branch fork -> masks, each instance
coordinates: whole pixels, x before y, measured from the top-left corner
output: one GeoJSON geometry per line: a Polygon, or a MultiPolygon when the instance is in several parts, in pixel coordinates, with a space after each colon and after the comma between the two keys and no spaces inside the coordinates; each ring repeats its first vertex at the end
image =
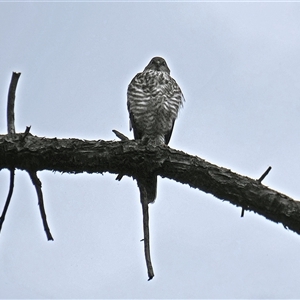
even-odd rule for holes
{"type": "MultiPolygon", "coordinates": [[[[8,94],[7,111],[7,129],[8,135],[16,135],[15,128],[15,116],[14,112],[16,93],[17,84],[21,73],[13,72],[10,85],[8,94]]],[[[41,182],[37,176],[36,171],[27,170],[28,173],[36,190],[37,194],[40,211],[41,216],[45,232],[48,240],[53,240],[47,221],[45,210],[44,206],[43,197],[41,186],[42,186],[41,182]]],[[[10,184],[8,194],[2,213],[0,217],[0,233],[5,220],[6,214],[13,194],[15,173],[15,168],[10,168],[10,184]]],[[[23,142],[28,135],[30,131],[31,126],[27,126],[25,132],[21,137],[19,140],[23,142]]]]}

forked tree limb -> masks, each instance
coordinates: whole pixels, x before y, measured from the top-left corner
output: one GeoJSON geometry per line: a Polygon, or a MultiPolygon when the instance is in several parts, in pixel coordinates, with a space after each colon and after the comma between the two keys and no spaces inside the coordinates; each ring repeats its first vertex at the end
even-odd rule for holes
{"type": "MultiPolygon", "coordinates": [[[[21,73],[12,72],[11,82],[9,87],[7,105],[7,126],[8,136],[15,136],[15,114],[14,110],[15,104],[15,99],[17,84],[21,73]]],[[[47,223],[46,215],[44,207],[42,190],[41,187],[41,182],[37,176],[36,172],[31,170],[27,170],[37,193],[38,201],[41,215],[44,227],[48,240],[53,240],[49,227],[47,223]]],[[[2,227],[10,202],[13,192],[14,187],[15,167],[9,168],[10,172],[10,185],[8,195],[0,219],[0,232],[2,227]]],[[[23,135],[19,138],[21,143],[24,143],[25,139],[29,133],[31,126],[25,128],[26,129],[23,135]]]]}
{"type": "Polygon", "coordinates": [[[235,173],[228,169],[216,166],[198,157],[165,146],[153,147],[142,145],[137,141],[91,141],[75,139],[50,139],[29,135],[21,142],[22,133],[13,136],[0,135],[0,169],[17,168],[23,170],[47,170],[72,173],[99,173],[108,172],[116,174],[123,174],[137,178],[141,169],[145,166],[157,175],[177,181],[211,194],[220,199],[240,207],[244,207],[249,211],[253,211],[300,234],[300,202],[269,188],[256,180],[235,173]]]}
{"type": "MultiPolygon", "coordinates": [[[[120,138],[122,142],[105,141],[101,140],[95,141],[84,141],[76,139],[52,139],[37,137],[30,134],[30,127],[22,134],[15,134],[14,111],[15,93],[20,73],[13,73],[8,95],[7,116],[7,135],[0,135],[0,169],[10,169],[10,187],[4,208],[0,220],[0,232],[13,194],[15,168],[27,171],[37,192],[38,201],[43,224],[48,240],[53,240],[47,221],[42,192],[42,185],[37,175],[37,171],[46,170],[74,173],[100,173],[107,172],[119,174],[117,178],[119,180],[125,175],[133,177],[134,179],[143,178],[149,174],[159,175],[185,184],[211,194],[220,199],[242,207],[242,217],[245,210],[253,211],[300,234],[300,203],[286,196],[263,185],[262,181],[271,169],[271,166],[257,181],[235,173],[230,170],[212,164],[196,156],[192,156],[183,152],[164,146],[155,147],[144,145],[137,141],[131,141],[123,134],[115,130],[112,131],[120,138]]],[[[143,185],[138,184],[140,192],[143,215],[144,246],[145,258],[148,271],[148,280],[151,280],[154,276],[150,253],[149,212],[147,197],[147,193],[143,185]]]]}
{"type": "MultiPolygon", "coordinates": [[[[15,101],[15,97],[17,85],[21,73],[19,73],[13,72],[12,74],[10,86],[9,87],[7,103],[7,133],[10,135],[15,134],[15,116],[14,111],[15,101]]],[[[10,168],[10,182],[8,194],[0,219],[0,231],[1,233],[2,226],[5,220],[6,214],[13,194],[14,186],[15,172],[15,168],[10,168]]]]}

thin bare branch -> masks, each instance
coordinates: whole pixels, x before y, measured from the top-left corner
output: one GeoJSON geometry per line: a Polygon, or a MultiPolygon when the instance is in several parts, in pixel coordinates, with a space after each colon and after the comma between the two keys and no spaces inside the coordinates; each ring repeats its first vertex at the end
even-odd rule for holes
{"type": "Polygon", "coordinates": [[[5,204],[5,205],[2,212],[0,219],[0,231],[1,233],[2,226],[4,222],[5,218],[10,202],[13,192],[14,186],[15,170],[13,167],[10,171],[10,183],[9,190],[5,204]]]}
{"type": "Polygon", "coordinates": [[[149,222],[149,211],[148,207],[147,194],[143,185],[139,185],[140,195],[143,214],[143,222],[144,240],[143,238],[144,246],[144,250],[146,263],[148,274],[148,281],[149,281],[154,277],[154,273],[151,260],[150,251],[150,243],[149,222]]]}
{"type": "Polygon", "coordinates": [[[18,73],[14,72],[13,71],[11,81],[8,94],[7,113],[7,128],[8,134],[15,134],[15,122],[14,112],[15,98],[15,94],[18,81],[21,74],[22,73],[18,73]]]}
{"type": "Polygon", "coordinates": [[[31,126],[26,126],[26,127],[25,131],[20,139],[21,142],[23,142],[30,132],[31,126]]]}
{"type": "Polygon", "coordinates": [[[37,193],[39,208],[40,208],[40,212],[44,228],[48,240],[54,240],[51,234],[47,221],[47,219],[44,206],[42,190],[41,188],[42,186],[41,182],[37,176],[36,172],[34,171],[27,171],[31,179],[33,184],[35,187],[37,193]]]}
{"type": "Polygon", "coordinates": [[[266,176],[268,175],[272,168],[270,165],[268,168],[257,181],[261,183],[266,176]]]}

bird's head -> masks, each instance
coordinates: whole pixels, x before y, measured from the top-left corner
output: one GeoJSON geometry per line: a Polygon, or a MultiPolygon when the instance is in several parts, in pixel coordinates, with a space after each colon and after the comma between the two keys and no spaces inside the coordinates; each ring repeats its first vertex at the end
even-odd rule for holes
{"type": "Polygon", "coordinates": [[[169,69],[167,64],[165,60],[161,57],[155,57],[151,59],[151,60],[144,70],[144,71],[148,70],[152,70],[166,72],[169,74],[170,74],[170,69],[169,69]]]}

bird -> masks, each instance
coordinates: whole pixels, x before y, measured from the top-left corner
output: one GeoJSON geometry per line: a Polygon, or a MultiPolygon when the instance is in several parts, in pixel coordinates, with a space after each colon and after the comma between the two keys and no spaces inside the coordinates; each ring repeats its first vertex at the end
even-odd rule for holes
{"type": "MultiPolygon", "coordinates": [[[[184,96],[177,82],[171,77],[169,68],[164,58],[160,57],[153,57],[143,71],[139,73],[133,78],[128,87],[127,94],[127,106],[129,114],[130,124],[130,130],[133,130],[134,140],[140,140],[143,144],[155,146],[168,145],[173,131],[175,121],[178,115],[179,110],[183,106],[184,96]]],[[[156,198],[157,182],[157,176],[153,174],[137,179],[138,186],[145,192],[143,193],[147,203],[153,203],[156,198]]],[[[143,201],[141,195],[141,202],[143,201]]]]}

